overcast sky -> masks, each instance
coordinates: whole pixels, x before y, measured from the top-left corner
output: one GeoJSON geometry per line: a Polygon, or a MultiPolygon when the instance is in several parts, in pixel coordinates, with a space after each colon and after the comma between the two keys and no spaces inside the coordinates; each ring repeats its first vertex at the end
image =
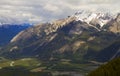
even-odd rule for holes
{"type": "Polygon", "coordinates": [[[1,0],[0,3],[0,22],[17,23],[23,23],[27,22],[34,23],[38,23],[50,21],[57,19],[64,18],[68,16],[68,15],[72,15],[73,14],[79,10],[84,10],[97,11],[95,10],[100,11],[98,10],[103,11],[109,11],[107,12],[111,11],[113,13],[119,12],[120,10],[120,0],[1,0]]]}

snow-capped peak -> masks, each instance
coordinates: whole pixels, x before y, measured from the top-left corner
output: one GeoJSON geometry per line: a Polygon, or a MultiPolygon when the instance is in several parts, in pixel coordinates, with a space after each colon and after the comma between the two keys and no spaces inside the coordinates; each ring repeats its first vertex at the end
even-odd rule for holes
{"type": "Polygon", "coordinates": [[[80,21],[85,22],[88,24],[92,23],[90,22],[95,23],[100,25],[100,27],[102,27],[107,23],[113,18],[109,13],[102,13],[94,12],[84,11],[80,11],[75,13],[76,21],[80,21]]]}

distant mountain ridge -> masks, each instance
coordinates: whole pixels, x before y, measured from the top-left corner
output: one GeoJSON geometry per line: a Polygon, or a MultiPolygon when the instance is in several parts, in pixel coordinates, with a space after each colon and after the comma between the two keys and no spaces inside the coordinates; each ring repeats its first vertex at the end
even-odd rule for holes
{"type": "Polygon", "coordinates": [[[10,42],[11,39],[17,34],[19,33],[17,32],[21,32],[20,31],[25,29],[31,26],[28,24],[21,24],[19,25],[15,24],[17,25],[13,24],[3,24],[1,25],[0,26],[0,46],[4,45],[10,42]]]}

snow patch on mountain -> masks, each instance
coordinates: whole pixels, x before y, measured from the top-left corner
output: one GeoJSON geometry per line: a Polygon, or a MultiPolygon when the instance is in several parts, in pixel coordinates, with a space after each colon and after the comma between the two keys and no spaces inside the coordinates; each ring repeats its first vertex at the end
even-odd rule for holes
{"type": "Polygon", "coordinates": [[[102,27],[106,24],[112,19],[113,19],[112,15],[111,15],[108,13],[100,13],[96,12],[84,11],[80,11],[75,13],[76,21],[80,21],[85,22],[88,24],[90,24],[91,21],[98,22],[96,23],[100,25],[100,27],[102,27]]]}

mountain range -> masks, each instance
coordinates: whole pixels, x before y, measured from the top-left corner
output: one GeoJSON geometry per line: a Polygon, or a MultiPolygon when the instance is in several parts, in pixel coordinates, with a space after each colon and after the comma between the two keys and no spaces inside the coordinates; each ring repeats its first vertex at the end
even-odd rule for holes
{"type": "Polygon", "coordinates": [[[1,49],[1,55],[11,58],[22,57],[36,57],[42,59],[42,60],[67,59],[79,61],[88,61],[86,62],[97,61],[104,62],[116,57],[117,56],[119,56],[119,52],[120,46],[118,42],[120,37],[119,32],[120,34],[120,14],[118,14],[115,16],[108,13],[95,13],[91,12],[79,11],[73,15],[66,18],[54,21],[50,23],[42,23],[32,27],[24,30],[18,33],[10,42],[6,47],[1,49]]]}

